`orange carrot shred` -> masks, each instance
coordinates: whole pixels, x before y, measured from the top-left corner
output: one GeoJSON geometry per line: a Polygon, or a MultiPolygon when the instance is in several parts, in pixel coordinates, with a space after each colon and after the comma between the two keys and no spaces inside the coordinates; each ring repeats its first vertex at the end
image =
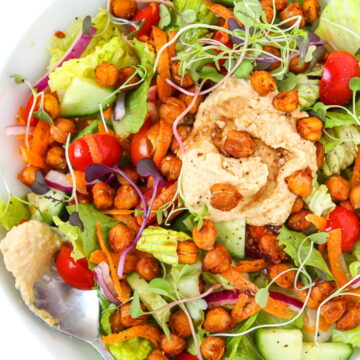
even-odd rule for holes
{"type": "Polygon", "coordinates": [[[172,93],[172,88],[165,80],[169,78],[162,74],[159,74],[156,79],[157,90],[159,98],[159,99],[163,101],[168,98],[171,97],[172,93]]]}
{"type": "Polygon", "coordinates": [[[103,262],[104,262],[108,263],[108,259],[105,253],[101,250],[95,250],[95,251],[91,253],[89,260],[92,263],[97,265],[103,262]]]}
{"type": "MultiPolygon", "coordinates": [[[[168,47],[168,53],[170,60],[174,57],[176,56],[176,42],[173,43],[173,44],[168,47]]],[[[169,30],[168,33],[169,41],[173,40],[176,35],[177,31],[173,30],[169,30]]]]}
{"type": "Polygon", "coordinates": [[[153,158],[155,165],[159,168],[162,160],[165,156],[166,155],[171,144],[172,138],[173,137],[172,126],[168,124],[165,120],[161,119],[160,121],[159,134],[156,143],[155,148],[155,152],[153,158]]]}
{"type": "Polygon", "coordinates": [[[268,262],[262,259],[258,259],[260,260],[248,261],[239,261],[236,267],[236,270],[241,273],[245,273],[259,271],[264,269],[268,266],[268,262]]]}
{"type": "Polygon", "coordinates": [[[50,130],[50,125],[47,123],[43,121],[39,121],[36,126],[33,135],[30,148],[31,152],[37,154],[41,156],[43,156],[46,151],[49,144],[50,130]]]}
{"type": "Polygon", "coordinates": [[[135,212],[133,211],[135,210],[119,209],[113,209],[109,210],[103,211],[104,214],[113,215],[130,215],[135,212]]]}
{"type": "Polygon", "coordinates": [[[359,144],[358,149],[357,156],[355,160],[355,164],[353,170],[353,172],[350,179],[350,184],[351,188],[360,183],[360,146],[359,144]]]}
{"type": "Polygon", "coordinates": [[[326,227],[327,220],[323,217],[318,216],[314,214],[310,214],[306,216],[306,220],[313,224],[320,232],[324,232],[326,227]]]}
{"type": "Polygon", "coordinates": [[[19,150],[20,154],[22,157],[24,162],[28,164],[32,165],[38,168],[45,168],[46,166],[45,161],[41,155],[37,154],[32,152],[24,146],[20,146],[19,150]]]}
{"type": "MultiPolygon", "coordinates": [[[[85,177],[85,173],[80,171],[76,171],[78,170],[74,171],[76,186],[76,190],[81,194],[85,195],[88,193],[86,185],[87,185],[87,183],[85,177]]],[[[70,185],[73,186],[73,180],[71,174],[67,174],[66,177],[70,185]]]]}
{"type": "Polygon", "coordinates": [[[235,15],[234,15],[233,11],[226,7],[220,4],[213,3],[212,1],[208,0],[206,0],[205,3],[208,9],[210,10],[216,15],[226,20],[231,18],[236,19],[235,15]]]}
{"type": "Polygon", "coordinates": [[[82,138],[86,143],[88,145],[91,156],[94,163],[102,163],[103,157],[98,144],[95,137],[91,134],[89,134],[82,137],[82,138]]]}

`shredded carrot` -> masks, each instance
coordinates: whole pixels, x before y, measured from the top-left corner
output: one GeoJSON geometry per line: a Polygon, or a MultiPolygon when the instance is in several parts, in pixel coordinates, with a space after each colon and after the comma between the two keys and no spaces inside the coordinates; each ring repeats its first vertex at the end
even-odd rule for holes
{"type": "Polygon", "coordinates": [[[306,220],[313,224],[320,232],[324,232],[325,230],[327,221],[326,218],[318,216],[314,214],[310,214],[306,216],[306,220]]]}
{"type": "Polygon", "coordinates": [[[101,249],[105,254],[108,260],[108,262],[110,270],[110,274],[113,281],[116,292],[118,295],[118,299],[122,302],[127,302],[129,299],[129,293],[125,288],[119,278],[117,274],[116,266],[115,266],[113,257],[112,256],[106,245],[102,234],[101,229],[100,223],[96,223],[96,230],[97,236],[101,249]]]}
{"type": "Polygon", "coordinates": [[[95,251],[91,253],[89,260],[92,263],[97,265],[103,262],[104,262],[108,263],[108,259],[105,253],[101,250],[95,250],[95,251]]]}
{"type": "Polygon", "coordinates": [[[267,305],[264,309],[265,311],[274,316],[278,317],[282,319],[290,319],[293,317],[293,313],[291,311],[288,305],[287,305],[283,302],[276,300],[270,297],[268,301],[267,305]]]}
{"type": "Polygon", "coordinates": [[[103,114],[106,119],[111,119],[113,112],[113,107],[111,106],[109,107],[103,111],[103,114]]]}
{"type": "Polygon", "coordinates": [[[352,289],[348,291],[345,291],[353,294],[354,294],[354,296],[348,295],[347,295],[343,297],[341,297],[349,301],[356,302],[360,302],[360,298],[359,296],[355,296],[355,294],[360,295],[360,289],[352,289]]]}
{"type": "Polygon", "coordinates": [[[172,96],[172,89],[170,85],[166,82],[167,77],[162,74],[159,74],[156,79],[157,89],[158,95],[160,100],[162,100],[162,101],[172,96]]]}
{"type": "Polygon", "coordinates": [[[91,134],[89,134],[82,137],[82,138],[86,143],[88,145],[91,156],[94,163],[102,163],[103,157],[98,144],[95,137],[91,134]]]}
{"type": "Polygon", "coordinates": [[[134,210],[115,209],[113,209],[104,211],[102,212],[109,215],[130,215],[135,212],[134,211],[134,210]]]}
{"type": "Polygon", "coordinates": [[[260,260],[248,261],[239,261],[236,267],[236,270],[241,273],[246,273],[251,272],[260,271],[264,269],[268,266],[268,262],[262,259],[258,259],[260,260]]]}
{"type": "MultiPolygon", "coordinates": [[[[316,330],[316,325],[314,319],[307,314],[306,316],[304,325],[302,330],[308,333],[312,333],[314,334],[316,330]]],[[[323,318],[324,317],[320,316],[319,329],[322,331],[328,331],[331,325],[327,324],[323,318]]]]}
{"type": "Polygon", "coordinates": [[[153,158],[155,165],[159,168],[162,160],[165,156],[166,155],[171,144],[172,138],[173,137],[172,126],[168,124],[165,120],[161,119],[160,121],[159,134],[156,143],[155,148],[155,152],[153,158]]]}
{"type": "MultiPolygon", "coordinates": [[[[176,57],[176,42],[173,43],[173,44],[168,47],[168,53],[170,60],[175,57],[176,57]]],[[[177,32],[178,31],[173,30],[169,30],[168,33],[169,41],[173,40],[177,32]]]]}
{"type": "MultiPolygon", "coordinates": [[[[87,183],[85,177],[85,173],[80,171],[76,171],[78,170],[74,171],[76,185],[76,189],[79,193],[84,195],[88,194],[87,187],[87,183]]],[[[73,180],[71,174],[67,174],[66,177],[70,185],[73,186],[73,180]]]]}
{"type": "Polygon", "coordinates": [[[41,156],[43,156],[46,151],[49,144],[50,129],[50,125],[47,123],[43,121],[39,121],[35,127],[32,139],[30,148],[31,152],[37,154],[41,156]]]}
{"type": "Polygon", "coordinates": [[[337,229],[329,232],[329,235],[327,243],[328,249],[328,255],[330,267],[332,273],[337,283],[338,287],[345,285],[348,281],[347,276],[346,266],[344,260],[342,252],[342,236],[341,229],[337,229]]]}
{"type": "Polygon", "coordinates": [[[356,157],[352,175],[350,179],[350,184],[351,188],[360,183],[360,144],[358,147],[357,157],[356,157]]]}
{"type": "Polygon", "coordinates": [[[20,154],[22,157],[24,162],[28,164],[32,165],[38,168],[45,168],[46,166],[44,159],[41,155],[32,152],[24,146],[20,146],[19,150],[20,154]]]}
{"type": "Polygon", "coordinates": [[[236,20],[236,18],[232,10],[220,4],[214,3],[212,1],[208,0],[205,3],[208,9],[210,10],[216,15],[226,20],[232,18],[236,20]]]}
{"type": "Polygon", "coordinates": [[[240,294],[237,302],[234,307],[232,311],[232,317],[236,322],[240,322],[250,317],[255,314],[261,310],[261,307],[255,302],[254,298],[251,298],[247,295],[243,293],[241,294],[240,294]]]}
{"type": "Polygon", "coordinates": [[[102,336],[102,340],[105,345],[119,343],[138,337],[146,338],[146,339],[150,340],[155,347],[159,347],[161,335],[159,328],[153,325],[148,325],[140,325],[134,326],[123,331],[119,333],[106,336],[102,336]]]}
{"type": "Polygon", "coordinates": [[[20,105],[17,116],[18,124],[21,125],[26,125],[27,121],[26,116],[26,111],[25,107],[21,106],[20,105]]]}

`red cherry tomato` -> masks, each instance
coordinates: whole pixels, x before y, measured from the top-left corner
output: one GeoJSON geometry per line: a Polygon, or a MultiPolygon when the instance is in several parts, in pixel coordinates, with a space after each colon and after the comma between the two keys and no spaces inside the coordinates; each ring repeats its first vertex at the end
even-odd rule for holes
{"type": "Polygon", "coordinates": [[[88,264],[85,258],[75,261],[71,256],[72,249],[66,246],[63,246],[57,258],[56,263],[57,270],[61,278],[69,285],[74,288],[82,290],[91,290],[94,285],[94,277],[92,271],[88,269],[88,264]]]}
{"type": "Polygon", "coordinates": [[[114,136],[107,134],[88,134],[74,141],[69,147],[69,155],[70,161],[75,170],[84,171],[90,164],[99,163],[110,166],[117,164],[120,160],[121,156],[121,146],[119,141],[114,136]]]}
{"type": "Polygon", "coordinates": [[[351,210],[345,208],[341,206],[337,206],[329,215],[328,220],[326,226],[326,231],[330,231],[336,229],[342,229],[342,252],[350,251],[354,246],[360,236],[360,222],[355,212],[351,210]]]}
{"type": "Polygon", "coordinates": [[[198,357],[192,355],[188,353],[183,353],[179,355],[176,358],[176,360],[198,360],[198,357]]]}
{"type": "MultiPolygon", "coordinates": [[[[225,35],[227,34],[220,31],[219,29],[215,34],[213,38],[213,39],[222,43],[227,47],[231,49],[233,46],[233,44],[231,40],[225,41],[229,38],[225,35]]],[[[225,59],[220,59],[219,62],[220,66],[222,66],[224,65],[226,61],[225,59]]],[[[215,52],[219,54],[221,53],[221,51],[215,49],[215,52]]]]}
{"type": "Polygon", "coordinates": [[[338,50],[331,53],[325,64],[321,82],[320,85],[320,98],[323,103],[327,105],[346,105],[351,100],[353,95],[351,90],[349,87],[349,82],[352,78],[360,76],[360,67],[355,57],[346,51],[338,50]]]}
{"type": "MultiPolygon", "coordinates": [[[[152,3],[150,5],[143,8],[139,10],[133,18],[132,21],[138,21],[145,20],[142,27],[139,32],[136,36],[138,39],[145,35],[146,36],[150,36],[152,30],[152,26],[155,26],[159,24],[160,18],[159,8],[156,4],[152,3]]],[[[131,31],[135,31],[135,27],[131,27],[131,31]]]]}
{"type": "Polygon", "coordinates": [[[140,159],[145,158],[150,158],[151,156],[152,145],[147,135],[148,130],[150,127],[151,122],[147,120],[138,133],[134,134],[131,139],[130,146],[130,157],[132,162],[135,166],[140,159]]]}
{"type": "MultiPolygon", "coordinates": [[[[32,95],[29,99],[25,109],[25,119],[23,120],[27,121],[33,106],[34,98],[32,95]]],[[[30,126],[35,126],[38,122],[39,120],[33,116],[32,115],[30,122],[30,126]]],[[[35,106],[33,110],[33,112],[37,111],[39,108],[39,106],[40,98],[37,99],[37,103],[35,106]]]]}

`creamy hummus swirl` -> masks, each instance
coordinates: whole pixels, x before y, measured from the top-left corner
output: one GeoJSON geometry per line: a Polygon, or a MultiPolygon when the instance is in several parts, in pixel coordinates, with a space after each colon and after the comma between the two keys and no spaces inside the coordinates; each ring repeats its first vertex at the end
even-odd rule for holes
{"type": "Polygon", "coordinates": [[[244,218],[248,224],[258,226],[269,224],[279,225],[284,223],[288,217],[296,197],[288,188],[285,178],[298,170],[310,168],[314,176],[317,169],[316,149],[313,143],[303,139],[296,130],[296,120],[309,115],[297,110],[289,115],[273,108],[272,101],[277,92],[261,98],[251,86],[250,81],[232,78],[207,97],[199,109],[192,133],[185,143],[186,152],[182,155],[183,167],[180,182],[180,189],[186,204],[192,211],[201,213],[205,204],[209,207],[209,219],[216,222],[244,218]],[[248,132],[253,137],[255,144],[255,153],[248,158],[236,159],[224,155],[217,145],[224,141],[230,129],[248,132]],[[213,208],[210,203],[211,197],[210,187],[218,183],[228,183],[234,185],[243,198],[236,207],[229,211],[223,211],[213,208]]]}

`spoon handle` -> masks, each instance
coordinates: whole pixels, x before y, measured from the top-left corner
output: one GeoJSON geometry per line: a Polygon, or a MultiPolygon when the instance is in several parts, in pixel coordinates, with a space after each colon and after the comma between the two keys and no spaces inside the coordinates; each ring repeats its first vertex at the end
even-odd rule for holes
{"type": "Polygon", "coordinates": [[[96,338],[96,339],[91,342],[91,343],[96,350],[97,350],[104,360],[114,360],[113,356],[110,353],[102,342],[100,338],[96,338]]]}

